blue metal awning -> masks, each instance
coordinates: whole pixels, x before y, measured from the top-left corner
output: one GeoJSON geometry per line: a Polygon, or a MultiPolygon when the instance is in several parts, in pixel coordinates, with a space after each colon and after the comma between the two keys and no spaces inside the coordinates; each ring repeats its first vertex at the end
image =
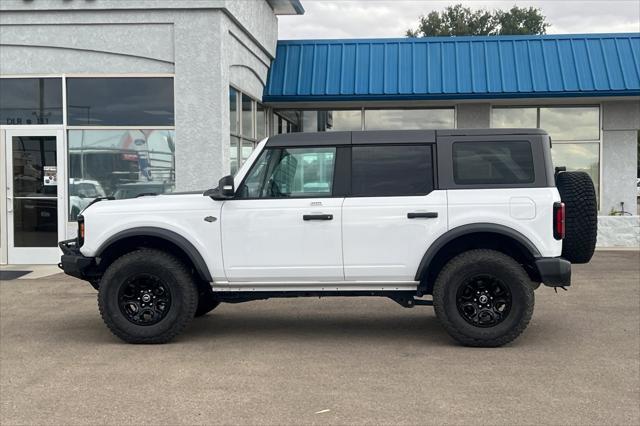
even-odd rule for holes
{"type": "Polygon", "coordinates": [[[264,102],[289,102],[379,100],[484,99],[546,97],[618,96],[640,95],[640,33],[618,34],[519,36],[432,37],[424,38],[328,40],[295,40],[278,42],[275,59],[271,67],[263,98],[264,102]]]}

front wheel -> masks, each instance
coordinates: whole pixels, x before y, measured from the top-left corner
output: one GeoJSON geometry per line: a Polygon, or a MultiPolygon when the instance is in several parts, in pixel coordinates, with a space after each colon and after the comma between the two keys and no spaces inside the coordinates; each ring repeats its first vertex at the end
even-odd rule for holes
{"type": "Polygon", "coordinates": [[[534,305],[534,286],[524,269],[512,258],[500,252],[482,249],[468,251],[457,256],[447,263],[439,274],[433,289],[433,300],[436,315],[450,335],[465,346],[490,347],[501,346],[512,341],[523,332],[532,317],[534,305]]]}
{"type": "Polygon", "coordinates": [[[192,276],[181,261],[166,252],[149,249],[141,249],[124,255],[113,262],[107,269],[100,283],[98,294],[98,302],[101,315],[104,321],[113,334],[129,343],[166,343],[179,334],[194,317],[198,301],[198,292],[192,276]]]}

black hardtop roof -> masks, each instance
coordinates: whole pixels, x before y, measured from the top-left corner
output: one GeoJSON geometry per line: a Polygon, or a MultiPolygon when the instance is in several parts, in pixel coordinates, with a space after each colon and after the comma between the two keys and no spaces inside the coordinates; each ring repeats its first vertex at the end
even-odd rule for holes
{"type": "Polygon", "coordinates": [[[408,143],[435,143],[436,137],[459,136],[485,136],[532,135],[547,135],[546,131],[535,128],[519,128],[497,129],[454,129],[432,130],[386,130],[364,131],[350,131],[299,133],[292,133],[270,136],[266,143],[266,147],[307,146],[338,145],[408,143]]]}

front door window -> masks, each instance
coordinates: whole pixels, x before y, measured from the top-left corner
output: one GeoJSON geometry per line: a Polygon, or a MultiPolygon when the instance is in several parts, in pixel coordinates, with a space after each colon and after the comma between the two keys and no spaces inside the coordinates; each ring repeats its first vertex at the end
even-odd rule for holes
{"type": "Polygon", "coordinates": [[[266,149],[256,162],[238,193],[238,198],[292,198],[331,197],[333,189],[333,177],[336,151],[336,147],[317,147],[313,148],[294,148],[266,149]]]}

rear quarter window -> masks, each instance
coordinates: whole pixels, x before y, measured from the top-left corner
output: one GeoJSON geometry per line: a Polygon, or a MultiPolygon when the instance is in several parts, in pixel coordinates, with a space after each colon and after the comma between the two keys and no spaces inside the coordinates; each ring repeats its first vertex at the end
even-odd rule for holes
{"type": "Polygon", "coordinates": [[[531,144],[527,141],[477,142],[453,142],[453,170],[455,183],[459,185],[516,184],[533,183],[535,179],[534,166],[531,144]]]}

